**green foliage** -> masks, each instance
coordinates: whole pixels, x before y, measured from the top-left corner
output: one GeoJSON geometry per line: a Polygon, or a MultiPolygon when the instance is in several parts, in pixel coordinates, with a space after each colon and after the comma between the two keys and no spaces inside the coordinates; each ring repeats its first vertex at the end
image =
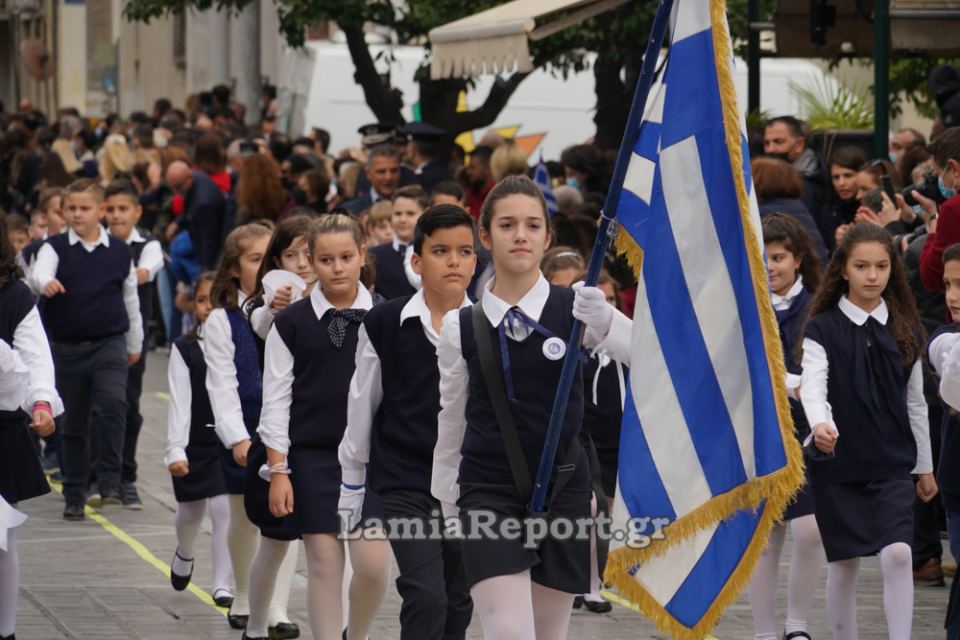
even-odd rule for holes
{"type": "MultiPolygon", "coordinates": [[[[727,0],[727,15],[731,37],[733,41],[735,55],[742,58],[746,58],[748,27],[748,0],[727,0]]],[[[772,20],[776,5],[776,0],[760,0],[760,21],[768,21],[772,20]]]]}
{"type": "Polygon", "coordinates": [[[819,76],[809,76],[805,84],[789,81],[790,90],[800,99],[803,111],[807,114],[806,121],[812,131],[822,131],[832,129],[872,129],[874,121],[872,93],[869,88],[850,87],[838,79],[836,83],[830,82],[826,73],[819,76]]]}
{"type": "Polygon", "coordinates": [[[960,66],[960,59],[912,58],[892,58],[890,66],[890,73],[891,115],[895,116],[902,112],[902,104],[904,100],[913,104],[922,116],[933,118],[938,115],[938,109],[927,84],[927,79],[933,68],[940,64],[947,63],[960,66]]]}
{"type": "Polygon", "coordinates": [[[747,130],[763,129],[767,122],[771,119],[773,115],[771,112],[764,110],[754,110],[747,113],[745,117],[747,130]]]}

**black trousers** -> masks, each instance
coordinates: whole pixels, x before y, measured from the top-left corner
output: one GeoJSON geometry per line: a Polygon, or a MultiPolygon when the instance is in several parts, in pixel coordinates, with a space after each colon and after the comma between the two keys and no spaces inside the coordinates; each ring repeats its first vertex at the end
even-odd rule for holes
{"type": "MultiPolygon", "coordinates": [[[[914,532],[912,548],[914,570],[933,558],[941,559],[943,552],[942,543],[940,537],[941,523],[944,518],[941,500],[938,497],[925,504],[918,496],[914,504],[914,532]]],[[[938,401],[928,402],[931,447],[935,475],[939,464],[940,446],[941,438],[940,433],[942,414],[941,403],[938,401]]]]}
{"type": "Polygon", "coordinates": [[[137,479],[137,473],[136,452],[139,434],[143,423],[143,418],[140,412],[140,400],[142,392],[145,363],[147,356],[146,337],[144,343],[145,345],[139,361],[128,369],[127,390],[126,395],[127,401],[126,425],[122,461],[122,483],[134,483],[137,479]]]}
{"type": "MultiPolygon", "coordinates": [[[[453,540],[390,540],[400,572],[395,584],[402,599],[400,615],[401,640],[463,640],[472,615],[472,604],[461,559],[460,542],[453,540]]],[[[440,512],[440,504],[428,492],[412,491],[388,491],[381,495],[385,521],[394,518],[421,518],[424,523],[424,531],[432,531],[431,521],[443,518],[432,514],[440,512]]],[[[438,531],[444,531],[441,523],[438,531]]]]}

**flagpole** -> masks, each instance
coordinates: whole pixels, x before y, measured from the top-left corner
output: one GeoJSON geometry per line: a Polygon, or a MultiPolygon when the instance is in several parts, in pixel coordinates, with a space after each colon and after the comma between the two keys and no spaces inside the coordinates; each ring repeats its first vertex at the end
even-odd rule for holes
{"type": "MultiPolygon", "coordinates": [[[[610,225],[614,220],[619,203],[624,179],[638,135],[644,108],[651,88],[658,55],[661,49],[674,0],[659,0],[644,57],[640,74],[609,189],[602,212],[599,226],[584,282],[586,286],[595,286],[599,278],[609,240],[616,228],[610,225]]],[[[530,514],[543,515],[549,484],[556,458],[557,449],[568,404],[583,335],[583,325],[579,320],[574,319],[563,363],[557,392],[552,410],[529,507],[530,514]]]]}

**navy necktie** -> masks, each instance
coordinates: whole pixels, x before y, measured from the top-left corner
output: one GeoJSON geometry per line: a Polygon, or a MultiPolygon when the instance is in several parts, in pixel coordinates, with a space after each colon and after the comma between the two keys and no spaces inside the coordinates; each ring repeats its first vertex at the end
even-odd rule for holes
{"type": "Polygon", "coordinates": [[[349,323],[361,323],[367,314],[367,309],[348,308],[340,310],[333,309],[328,312],[331,316],[330,323],[327,330],[331,341],[337,349],[341,347],[346,336],[346,330],[349,323]]]}

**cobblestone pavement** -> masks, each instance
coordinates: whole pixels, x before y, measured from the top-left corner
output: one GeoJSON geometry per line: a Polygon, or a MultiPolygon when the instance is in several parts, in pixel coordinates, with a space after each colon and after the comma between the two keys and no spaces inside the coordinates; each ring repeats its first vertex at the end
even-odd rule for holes
{"type": "MultiPolygon", "coordinates": [[[[174,592],[162,571],[176,547],[173,525],[174,500],[168,473],[162,464],[166,414],[166,356],[156,351],[149,354],[142,407],[146,419],[139,443],[140,489],[145,508],[138,512],[107,506],[101,519],[72,523],[61,520],[62,500],[56,492],[20,505],[31,516],[18,533],[22,573],[17,636],[20,640],[52,640],[61,638],[170,640],[182,638],[212,640],[239,639],[241,633],[228,628],[224,613],[199,597],[210,584],[209,526],[205,524],[194,575],[197,592],[174,592]]],[[[634,612],[615,605],[613,613],[600,615],[574,610],[569,635],[577,640],[610,640],[666,637],[634,612]]],[[[875,558],[863,561],[859,591],[860,638],[874,640],[886,638],[879,566],[875,558]]],[[[916,589],[913,639],[945,638],[942,628],[948,592],[947,588],[920,588],[916,589]]],[[[726,613],[714,634],[721,640],[746,639],[754,636],[747,598],[741,597],[726,613]]],[[[370,634],[374,640],[399,638],[399,598],[392,587],[370,634]]],[[[301,625],[302,637],[309,638],[305,600],[306,588],[303,553],[291,598],[291,616],[301,625]]],[[[824,570],[811,622],[811,635],[816,639],[828,638],[824,600],[825,576],[824,570]]],[[[784,618],[785,553],[781,580],[779,620],[784,618]]],[[[482,638],[476,616],[467,637],[482,638]]]]}

